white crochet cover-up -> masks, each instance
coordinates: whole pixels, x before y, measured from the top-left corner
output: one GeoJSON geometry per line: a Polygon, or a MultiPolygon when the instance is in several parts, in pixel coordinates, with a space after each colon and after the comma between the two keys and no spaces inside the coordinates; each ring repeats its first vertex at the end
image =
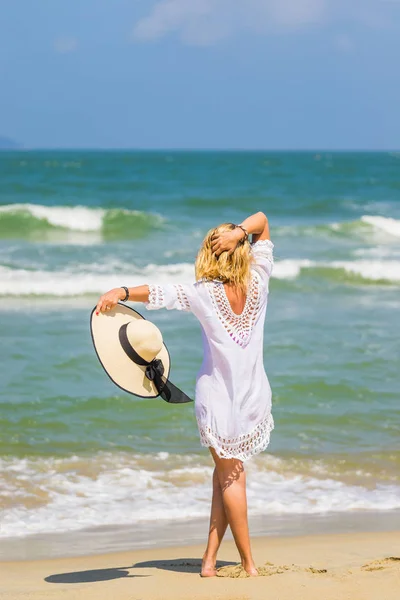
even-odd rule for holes
{"type": "Polygon", "coordinates": [[[149,285],[149,302],[144,305],[150,310],[165,308],[192,312],[201,323],[204,355],[202,364],[196,379],[195,409],[202,447],[213,447],[221,458],[234,458],[244,461],[266,449],[274,423],[271,411],[271,389],[263,364],[263,335],[269,288],[269,280],[273,266],[273,243],[269,240],[261,240],[252,244],[253,263],[251,267],[252,274],[244,308],[240,316],[233,312],[222,282],[202,280],[188,285],[177,284],[149,285]]]}

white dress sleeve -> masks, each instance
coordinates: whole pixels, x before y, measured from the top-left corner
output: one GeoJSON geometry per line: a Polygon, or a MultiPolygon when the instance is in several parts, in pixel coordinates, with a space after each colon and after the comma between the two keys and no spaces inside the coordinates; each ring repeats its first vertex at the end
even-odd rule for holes
{"type": "Polygon", "coordinates": [[[264,281],[268,281],[271,275],[274,261],[273,256],[273,252],[274,244],[269,240],[259,240],[251,245],[254,261],[253,268],[255,268],[261,277],[264,281]]]}
{"type": "Polygon", "coordinates": [[[155,310],[165,308],[169,310],[174,309],[189,312],[191,311],[191,303],[194,293],[194,285],[180,284],[165,284],[161,285],[155,284],[149,284],[149,302],[144,305],[149,310],[155,310]]]}

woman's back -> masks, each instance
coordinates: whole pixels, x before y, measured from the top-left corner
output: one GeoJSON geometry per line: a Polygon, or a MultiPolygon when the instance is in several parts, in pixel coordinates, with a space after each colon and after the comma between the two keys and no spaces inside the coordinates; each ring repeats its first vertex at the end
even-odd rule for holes
{"type": "Polygon", "coordinates": [[[246,303],[247,296],[242,289],[238,288],[239,287],[228,283],[224,283],[225,292],[229,302],[232,310],[235,314],[239,315],[242,313],[246,303]]]}

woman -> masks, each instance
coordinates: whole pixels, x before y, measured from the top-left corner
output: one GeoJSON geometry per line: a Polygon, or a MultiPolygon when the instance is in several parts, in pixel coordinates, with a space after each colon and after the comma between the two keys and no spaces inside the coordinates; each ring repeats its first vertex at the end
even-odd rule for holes
{"type": "Polygon", "coordinates": [[[243,567],[251,577],[258,574],[251,554],[247,514],[246,481],[243,462],[266,448],[274,425],[271,409],[271,390],[263,364],[263,329],[267,304],[269,280],[273,266],[272,243],[270,239],[268,221],[265,215],[260,212],[243,221],[241,225],[223,224],[207,233],[196,259],[196,283],[189,285],[145,285],[129,288],[128,293],[122,288],[114,289],[101,296],[95,312],[111,310],[121,299],[144,302],[149,310],[163,308],[192,311],[201,323],[204,354],[203,362],[196,381],[195,408],[202,446],[209,447],[215,464],[208,544],[203,557],[201,576],[206,577],[215,576],[217,553],[228,524],[231,528],[243,567]],[[252,246],[247,240],[252,233],[252,246]]]}

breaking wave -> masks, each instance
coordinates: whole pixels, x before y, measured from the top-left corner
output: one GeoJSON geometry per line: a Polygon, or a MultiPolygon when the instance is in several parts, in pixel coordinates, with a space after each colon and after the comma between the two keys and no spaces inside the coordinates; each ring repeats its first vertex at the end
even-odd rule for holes
{"type": "MultiPolygon", "coordinates": [[[[194,283],[194,266],[190,262],[165,265],[149,264],[142,269],[121,265],[118,269],[114,265],[107,270],[107,265],[82,265],[80,270],[67,269],[59,271],[33,270],[0,266],[0,296],[41,296],[70,297],[102,293],[106,290],[120,285],[121,280],[127,281],[132,286],[148,283],[194,283]]],[[[273,278],[280,280],[293,280],[306,276],[326,279],[336,282],[354,284],[389,284],[398,285],[400,281],[400,261],[391,260],[363,259],[362,260],[321,262],[304,259],[288,259],[275,262],[273,273],[273,278]]]]}
{"type": "Polygon", "coordinates": [[[117,208],[113,209],[93,208],[82,206],[48,206],[32,204],[10,204],[0,206],[0,238],[10,238],[15,237],[27,239],[42,239],[47,237],[51,238],[56,236],[62,240],[66,233],[71,232],[78,234],[100,234],[105,238],[138,238],[142,237],[152,230],[160,228],[166,220],[162,216],[147,212],[117,208]]]}
{"type": "MultiPolygon", "coordinates": [[[[0,460],[1,497],[4,505],[0,537],[18,537],[36,533],[69,531],[102,525],[130,524],[148,521],[206,517],[209,511],[211,467],[195,455],[178,455],[161,452],[155,455],[136,455],[129,453],[100,453],[91,457],[75,456],[67,458],[5,458],[0,460]]],[[[268,455],[258,457],[249,467],[248,494],[251,514],[285,515],[294,514],[321,514],[367,510],[385,511],[400,508],[400,487],[395,483],[380,483],[367,487],[359,483],[346,482],[320,468],[308,473],[293,472],[292,461],[268,455]]]]}

